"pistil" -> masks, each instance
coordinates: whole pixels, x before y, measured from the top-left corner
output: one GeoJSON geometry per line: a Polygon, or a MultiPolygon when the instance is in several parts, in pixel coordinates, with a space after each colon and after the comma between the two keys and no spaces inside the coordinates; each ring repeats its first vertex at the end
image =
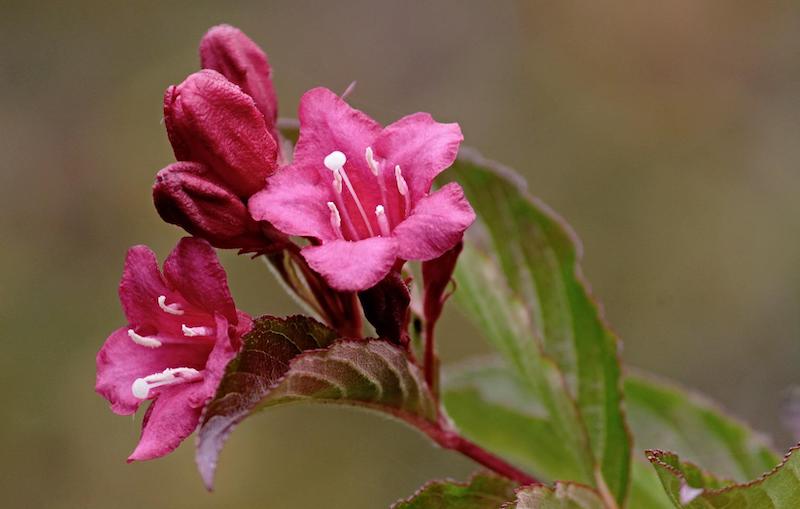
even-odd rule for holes
{"type": "Polygon", "coordinates": [[[131,390],[133,395],[139,399],[146,399],[149,395],[150,390],[163,386],[183,383],[195,381],[203,377],[197,369],[185,367],[179,367],[177,368],[169,368],[160,373],[149,375],[142,378],[138,378],[132,383],[131,390]]]}

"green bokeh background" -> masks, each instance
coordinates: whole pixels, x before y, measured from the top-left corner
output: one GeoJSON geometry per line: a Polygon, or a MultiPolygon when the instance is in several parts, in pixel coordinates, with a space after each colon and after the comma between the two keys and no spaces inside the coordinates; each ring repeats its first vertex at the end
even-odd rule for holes
{"type": "MultiPolygon", "coordinates": [[[[469,144],[523,172],[533,191],[567,218],[585,242],[585,271],[625,343],[624,360],[699,388],[773,437],[782,450],[793,441],[780,417],[787,389],[797,382],[800,340],[800,142],[800,3],[675,0],[568,2],[522,1],[354,2],[273,1],[269,2],[14,2],[0,0],[0,378],[2,385],[0,506],[14,508],[386,507],[431,477],[464,477],[475,468],[467,459],[433,448],[423,437],[389,420],[365,412],[302,406],[279,408],[249,420],[236,431],[222,457],[216,493],[206,494],[193,467],[192,439],[166,459],[133,465],[123,463],[138,437],[138,420],[113,415],[93,390],[95,353],[108,333],[123,322],[115,293],[125,250],[130,244],[147,243],[163,258],[182,233],[159,220],[148,196],[154,173],[173,160],[160,120],[162,91],[197,68],[196,43],[209,26],[223,21],[240,26],[270,54],[283,115],[292,116],[302,91],[321,84],[342,92],[353,79],[359,81],[351,102],[385,123],[416,110],[430,111],[438,120],[460,122],[469,144]]],[[[259,262],[222,252],[239,306],[252,313],[286,314],[298,311],[259,262]]],[[[480,338],[451,309],[439,334],[445,364],[487,350],[480,338]]]]}

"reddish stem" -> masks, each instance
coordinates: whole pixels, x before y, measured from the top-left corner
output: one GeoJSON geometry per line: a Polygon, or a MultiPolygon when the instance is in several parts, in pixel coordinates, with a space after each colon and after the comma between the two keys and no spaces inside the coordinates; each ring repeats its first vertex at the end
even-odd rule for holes
{"type": "Polygon", "coordinates": [[[443,448],[457,451],[498,474],[517,482],[522,486],[533,485],[542,485],[541,481],[510,464],[504,460],[463,437],[446,422],[441,422],[437,425],[424,430],[433,440],[443,448]]]}
{"type": "Polygon", "coordinates": [[[437,378],[438,370],[438,361],[435,350],[434,331],[434,324],[430,321],[426,321],[425,326],[424,349],[424,356],[423,365],[425,380],[435,399],[438,400],[438,382],[437,378]]]}

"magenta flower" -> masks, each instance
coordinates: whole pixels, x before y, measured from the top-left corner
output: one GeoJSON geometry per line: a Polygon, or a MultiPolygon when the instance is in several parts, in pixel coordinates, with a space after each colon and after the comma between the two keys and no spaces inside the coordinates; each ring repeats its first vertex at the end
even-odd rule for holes
{"type": "Polygon", "coordinates": [[[268,221],[285,234],[312,238],[312,244],[301,251],[311,267],[322,275],[332,287],[344,291],[357,291],[372,287],[388,274],[399,260],[429,260],[437,257],[457,244],[476,217],[459,184],[451,183],[429,195],[434,178],[454,162],[462,137],[458,124],[436,123],[429,114],[421,113],[410,115],[384,128],[364,113],[354,109],[328,89],[317,87],[304,95],[299,108],[300,134],[292,163],[269,178],[267,187],[249,200],[249,207],[254,219],[268,221]]]}
{"type": "Polygon", "coordinates": [[[153,400],[144,417],[141,440],[127,461],[152,459],[170,453],[196,428],[203,406],[214,394],[227,364],[239,350],[241,338],[253,325],[250,317],[236,309],[228,288],[225,274],[212,248],[206,241],[194,238],[183,238],[164,262],[163,277],[159,270],[154,253],[145,246],[135,246],[128,251],[119,291],[120,299],[129,324],[111,333],[96,357],[96,391],[110,402],[112,411],[121,415],[132,415],[145,400],[153,400]]]}

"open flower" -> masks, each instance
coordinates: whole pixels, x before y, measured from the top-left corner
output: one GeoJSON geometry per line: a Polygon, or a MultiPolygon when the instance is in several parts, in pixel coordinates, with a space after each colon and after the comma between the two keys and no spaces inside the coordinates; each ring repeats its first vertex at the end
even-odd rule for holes
{"type": "Polygon", "coordinates": [[[409,115],[384,128],[364,113],[350,107],[344,100],[325,88],[316,88],[304,94],[299,107],[300,134],[292,163],[269,178],[267,187],[249,200],[249,207],[254,219],[268,221],[285,234],[312,238],[312,244],[301,251],[309,265],[323,276],[332,287],[345,291],[357,291],[371,287],[387,275],[398,260],[429,260],[437,257],[457,244],[476,217],[458,184],[452,183],[429,195],[433,179],[454,162],[462,137],[459,125],[437,123],[426,112],[409,115]]]}
{"type": "Polygon", "coordinates": [[[122,415],[132,415],[145,400],[153,400],[144,418],[140,442],[128,459],[130,461],[156,458],[171,452],[196,428],[203,407],[215,392],[227,364],[239,350],[241,338],[253,325],[250,317],[236,309],[228,288],[225,274],[212,248],[206,241],[194,238],[183,238],[166,260],[161,275],[154,253],[145,246],[135,246],[128,251],[119,291],[120,299],[129,324],[111,333],[96,357],[96,391],[110,402],[113,412],[122,415]]]}

